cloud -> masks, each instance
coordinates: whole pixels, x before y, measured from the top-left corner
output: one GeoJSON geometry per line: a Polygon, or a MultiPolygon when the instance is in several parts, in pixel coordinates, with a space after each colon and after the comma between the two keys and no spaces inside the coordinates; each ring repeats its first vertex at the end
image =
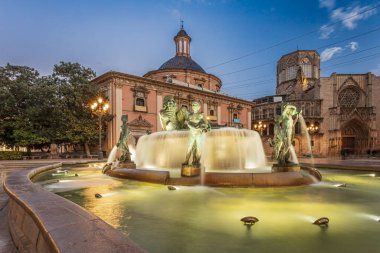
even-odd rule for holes
{"type": "Polygon", "coordinates": [[[335,31],[335,27],[331,25],[324,25],[320,27],[320,31],[321,35],[320,34],[320,39],[328,39],[331,33],[333,33],[335,31]]]}
{"type": "Polygon", "coordinates": [[[335,0],[319,0],[319,6],[320,8],[324,8],[331,9],[335,7],[335,0]]]}
{"type": "Polygon", "coordinates": [[[359,47],[358,42],[351,42],[346,46],[349,47],[352,51],[356,51],[358,48],[359,47]]]}
{"type": "Polygon", "coordinates": [[[360,5],[354,7],[338,8],[332,11],[331,15],[330,13],[330,18],[334,21],[341,21],[342,25],[347,28],[351,30],[357,27],[359,21],[367,19],[377,13],[376,8],[373,8],[373,6],[369,5],[361,7],[360,5]]]}
{"type": "Polygon", "coordinates": [[[333,47],[331,48],[326,48],[321,54],[321,60],[322,62],[330,60],[333,56],[342,52],[343,50],[343,48],[341,47],[333,47]]]}
{"type": "Polygon", "coordinates": [[[365,20],[377,13],[377,9],[372,5],[361,6],[359,5],[348,7],[343,7],[337,8],[333,10],[333,6],[335,6],[335,1],[327,0],[320,0],[320,7],[326,7],[328,10],[330,19],[335,25],[324,25],[320,27],[320,39],[328,39],[333,32],[341,25],[346,28],[350,30],[355,29],[358,25],[358,21],[365,20]]]}

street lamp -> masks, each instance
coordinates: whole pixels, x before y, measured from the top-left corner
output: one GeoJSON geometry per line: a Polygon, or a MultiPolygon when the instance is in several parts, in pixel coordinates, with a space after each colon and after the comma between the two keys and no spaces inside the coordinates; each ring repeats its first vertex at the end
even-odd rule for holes
{"type": "Polygon", "coordinates": [[[319,129],[318,126],[313,123],[311,123],[307,128],[308,131],[311,137],[311,146],[314,146],[314,143],[313,136],[318,130],[319,129]]]}
{"type": "Polygon", "coordinates": [[[262,137],[262,135],[264,130],[265,130],[267,126],[265,123],[264,125],[262,121],[259,121],[257,125],[256,123],[254,126],[254,129],[259,132],[262,137]]]}
{"type": "Polygon", "coordinates": [[[101,141],[101,136],[102,126],[101,121],[102,117],[106,114],[109,108],[109,104],[104,101],[103,98],[99,97],[96,102],[94,102],[91,106],[92,113],[98,116],[99,134],[99,149],[98,160],[102,160],[103,159],[103,155],[101,141]]]}

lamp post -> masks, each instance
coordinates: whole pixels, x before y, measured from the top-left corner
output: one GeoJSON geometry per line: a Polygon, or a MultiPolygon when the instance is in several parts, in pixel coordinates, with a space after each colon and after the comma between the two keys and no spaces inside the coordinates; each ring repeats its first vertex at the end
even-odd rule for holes
{"type": "Polygon", "coordinates": [[[102,160],[103,159],[103,155],[101,141],[101,136],[102,126],[101,121],[102,117],[106,114],[109,108],[109,104],[104,101],[103,98],[99,97],[96,102],[94,102],[91,106],[92,113],[98,116],[99,134],[99,149],[98,160],[102,160]]]}
{"type": "Polygon", "coordinates": [[[266,129],[267,125],[265,124],[261,121],[260,121],[256,124],[254,124],[254,129],[260,133],[260,136],[262,136],[264,130],[266,129]]]}
{"type": "Polygon", "coordinates": [[[307,128],[308,131],[311,137],[311,145],[313,148],[314,144],[314,141],[313,136],[318,130],[319,129],[318,126],[313,123],[311,123],[307,128]]]}

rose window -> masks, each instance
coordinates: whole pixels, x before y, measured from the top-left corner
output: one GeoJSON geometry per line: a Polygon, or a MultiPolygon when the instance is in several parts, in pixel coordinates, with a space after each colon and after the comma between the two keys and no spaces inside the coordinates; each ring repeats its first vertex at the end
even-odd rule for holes
{"type": "Polygon", "coordinates": [[[357,89],[351,88],[347,88],[340,92],[338,100],[341,107],[351,108],[356,107],[359,102],[360,97],[360,93],[357,89]]]}

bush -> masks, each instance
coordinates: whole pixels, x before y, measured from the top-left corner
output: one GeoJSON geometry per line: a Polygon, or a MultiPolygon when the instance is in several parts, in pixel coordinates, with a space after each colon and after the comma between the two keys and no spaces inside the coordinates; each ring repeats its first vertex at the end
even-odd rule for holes
{"type": "Polygon", "coordinates": [[[22,160],[24,155],[26,154],[25,152],[17,151],[0,151],[0,160],[22,160]]]}

